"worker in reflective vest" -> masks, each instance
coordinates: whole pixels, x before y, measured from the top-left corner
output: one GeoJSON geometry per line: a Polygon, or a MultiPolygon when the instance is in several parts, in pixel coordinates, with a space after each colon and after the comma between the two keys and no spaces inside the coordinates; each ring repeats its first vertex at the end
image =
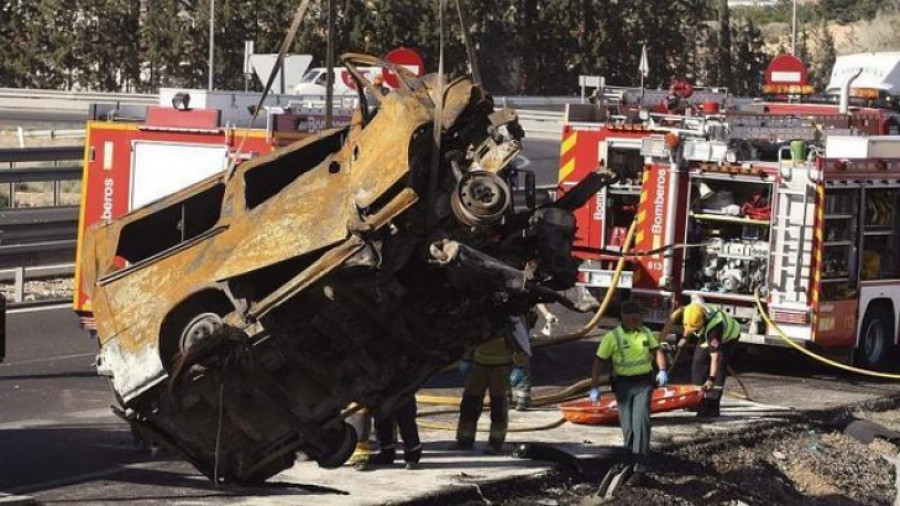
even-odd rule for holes
{"type": "Polygon", "coordinates": [[[611,363],[612,377],[611,381],[619,411],[619,418],[624,437],[624,446],[629,455],[632,474],[627,483],[639,486],[644,480],[649,449],[651,425],[650,420],[652,392],[655,383],[660,386],[667,384],[666,359],[654,334],[643,325],[640,304],[627,300],[621,306],[621,325],[603,336],[593,363],[590,396],[592,403],[600,400],[599,377],[604,363],[611,363]],[[654,383],[653,367],[654,355],[659,370],[654,383]]]}
{"type": "Polygon", "coordinates": [[[483,452],[490,454],[502,454],[507,433],[508,413],[507,383],[513,366],[524,366],[526,358],[524,354],[516,344],[512,332],[512,320],[507,328],[497,337],[477,347],[469,357],[460,362],[460,370],[465,376],[464,389],[460,405],[460,414],[457,429],[455,449],[470,450],[474,444],[478,423],[483,407],[483,398],[486,390],[489,394],[491,422],[488,445],[483,452]]]}
{"type": "Polygon", "coordinates": [[[728,372],[728,366],[732,362],[734,349],[740,337],[741,326],[734,318],[720,310],[707,307],[699,303],[693,303],[675,311],[663,330],[662,336],[668,335],[673,325],[681,321],[685,335],[678,342],[679,349],[685,347],[690,339],[696,338],[697,342],[692,361],[692,382],[696,385],[701,386],[705,393],[703,401],[698,409],[698,417],[719,417],[721,398],[728,372]]]}

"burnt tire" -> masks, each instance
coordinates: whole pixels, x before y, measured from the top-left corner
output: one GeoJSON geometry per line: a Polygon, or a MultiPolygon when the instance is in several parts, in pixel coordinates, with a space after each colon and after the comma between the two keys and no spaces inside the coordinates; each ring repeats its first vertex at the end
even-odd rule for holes
{"type": "Polygon", "coordinates": [[[894,325],[892,315],[883,305],[868,308],[862,324],[855,354],[855,364],[864,368],[881,368],[885,366],[894,349],[894,325]]]}
{"type": "Polygon", "coordinates": [[[316,461],[319,466],[326,469],[332,469],[340,467],[351,457],[355,450],[358,440],[358,436],[356,431],[353,427],[346,423],[342,423],[340,429],[329,437],[324,438],[329,441],[330,448],[327,455],[317,456],[316,461]]]}
{"type": "Polygon", "coordinates": [[[207,311],[196,315],[187,322],[182,329],[178,344],[178,351],[183,354],[200,341],[208,337],[223,328],[223,316],[217,312],[207,311]]]}

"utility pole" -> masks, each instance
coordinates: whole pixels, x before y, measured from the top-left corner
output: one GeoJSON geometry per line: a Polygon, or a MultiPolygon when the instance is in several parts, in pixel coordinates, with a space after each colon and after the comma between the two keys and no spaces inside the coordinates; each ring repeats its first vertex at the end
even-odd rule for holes
{"type": "Polygon", "coordinates": [[[797,0],[793,0],[792,11],[792,39],[791,37],[792,43],[791,54],[796,56],[796,28],[797,6],[797,0]]]}
{"type": "Polygon", "coordinates": [[[215,0],[210,0],[210,16],[209,39],[208,76],[208,90],[212,91],[214,86],[214,40],[215,18],[215,0]]]}
{"type": "Polygon", "coordinates": [[[326,65],[326,100],[325,123],[326,128],[331,128],[333,123],[333,110],[334,66],[334,24],[336,16],[336,12],[334,0],[328,0],[327,30],[326,65]]]}

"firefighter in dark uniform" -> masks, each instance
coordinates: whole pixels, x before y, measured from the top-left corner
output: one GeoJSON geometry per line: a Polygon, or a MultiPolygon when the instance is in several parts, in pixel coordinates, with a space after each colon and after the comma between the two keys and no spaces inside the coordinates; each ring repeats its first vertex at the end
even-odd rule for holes
{"type": "Polygon", "coordinates": [[[629,455],[632,473],[627,483],[639,486],[644,480],[649,450],[651,425],[650,420],[652,392],[655,384],[662,386],[668,382],[666,370],[666,359],[655,336],[643,323],[640,305],[632,300],[621,304],[621,325],[604,335],[597,350],[592,369],[590,397],[594,404],[600,400],[599,381],[600,372],[604,362],[611,362],[612,385],[619,411],[619,418],[624,437],[624,446],[629,455]],[[654,357],[659,370],[654,381],[653,368],[654,357]]]}
{"type": "Polygon", "coordinates": [[[668,335],[671,326],[680,320],[684,330],[684,336],[678,343],[679,348],[685,347],[690,339],[696,338],[698,342],[694,352],[692,363],[692,383],[701,386],[705,393],[703,401],[698,409],[698,417],[719,417],[721,399],[727,377],[729,364],[733,361],[734,351],[740,336],[741,326],[734,318],[720,310],[707,307],[699,303],[693,303],[675,311],[663,330],[663,336],[668,335]]]}
{"type": "Polygon", "coordinates": [[[508,410],[507,385],[513,366],[525,366],[526,358],[515,343],[512,334],[512,323],[499,336],[475,348],[470,357],[461,361],[460,370],[466,376],[463,394],[460,405],[460,413],[456,437],[456,448],[467,451],[473,447],[477,430],[477,424],[483,408],[483,399],[485,391],[489,391],[491,424],[488,445],[485,449],[486,454],[501,454],[507,433],[508,419],[508,410]]]}

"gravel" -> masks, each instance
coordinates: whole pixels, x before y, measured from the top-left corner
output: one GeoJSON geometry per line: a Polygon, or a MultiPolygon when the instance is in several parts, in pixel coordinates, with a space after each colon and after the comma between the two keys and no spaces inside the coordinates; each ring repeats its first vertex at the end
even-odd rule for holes
{"type": "MultiPolygon", "coordinates": [[[[642,487],[620,487],[613,500],[602,504],[619,505],[804,505],[892,505],[896,494],[894,468],[884,457],[897,457],[898,448],[885,440],[878,440],[867,446],[838,431],[817,426],[805,426],[801,424],[786,428],[778,428],[734,436],[722,440],[682,446],[665,453],[655,455],[650,483],[642,487]]],[[[536,504],[601,504],[590,496],[597,489],[598,481],[580,482],[561,487],[557,484],[549,485],[536,494],[504,498],[499,504],[517,505],[536,504]]],[[[856,416],[881,423],[890,428],[900,428],[900,409],[886,412],[857,412],[856,416]]]]}

